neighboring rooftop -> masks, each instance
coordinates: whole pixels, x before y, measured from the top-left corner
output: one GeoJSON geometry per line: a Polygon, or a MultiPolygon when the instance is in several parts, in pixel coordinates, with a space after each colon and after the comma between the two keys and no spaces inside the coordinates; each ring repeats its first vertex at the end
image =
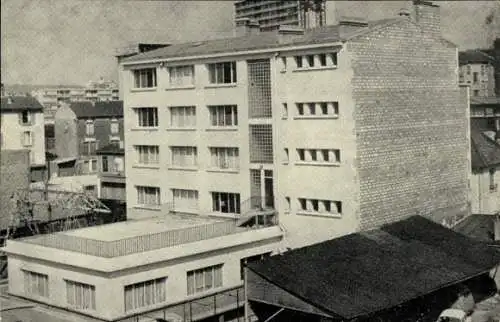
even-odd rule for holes
{"type": "Polygon", "coordinates": [[[500,145],[485,134],[485,130],[481,128],[480,121],[475,119],[471,119],[471,165],[473,169],[482,169],[492,167],[490,166],[500,165],[500,145]]]}
{"type": "Polygon", "coordinates": [[[463,220],[458,223],[453,228],[453,230],[476,240],[489,243],[494,244],[500,245],[500,241],[495,241],[494,225],[496,217],[495,215],[478,214],[474,214],[467,217],[463,220]]]}
{"type": "MultiPolygon", "coordinates": [[[[262,261],[248,265],[250,270],[270,283],[291,295],[324,312],[343,319],[349,320],[387,309],[487,272],[500,263],[500,253],[480,242],[471,239],[420,216],[413,216],[404,220],[383,226],[374,230],[352,234],[307,247],[289,251],[280,256],[273,256],[262,261]]],[[[279,299],[270,299],[280,306],[279,299]]]]}
{"type": "Polygon", "coordinates": [[[70,103],[69,107],[73,110],[77,118],[102,118],[119,117],[123,117],[123,101],[107,101],[97,102],[93,103],[88,101],[84,101],[80,102],[74,102],[70,103]]]}
{"type": "Polygon", "coordinates": [[[4,97],[1,97],[0,102],[1,100],[0,110],[5,111],[33,110],[43,110],[43,106],[40,104],[36,98],[29,96],[8,96],[4,97]]]}
{"type": "Polygon", "coordinates": [[[355,35],[361,34],[405,20],[405,18],[399,17],[368,22],[368,27],[344,34],[340,32],[339,25],[329,25],[305,30],[303,35],[296,35],[289,37],[279,34],[275,31],[263,32],[253,35],[246,36],[203,41],[185,43],[177,44],[143,53],[124,59],[123,62],[130,62],[168,58],[177,57],[185,57],[201,55],[205,55],[228,52],[234,52],[250,50],[267,49],[293,45],[318,44],[336,42],[349,39],[355,35]]]}
{"type": "Polygon", "coordinates": [[[474,64],[485,64],[492,63],[495,59],[482,50],[476,50],[469,50],[461,52],[459,52],[459,64],[461,65],[474,64]]]}
{"type": "Polygon", "coordinates": [[[500,107],[500,97],[496,96],[492,96],[490,97],[471,97],[470,100],[470,104],[473,105],[499,105],[500,107]]]}

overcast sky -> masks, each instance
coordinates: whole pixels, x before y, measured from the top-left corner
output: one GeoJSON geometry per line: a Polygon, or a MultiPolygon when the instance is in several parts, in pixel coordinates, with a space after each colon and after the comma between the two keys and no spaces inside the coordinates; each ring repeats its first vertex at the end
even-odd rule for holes
{"type": "MultiPolygon", "coordinates": [[[[114,56],[114,49],[135,41],[152,42],[179,42],[229,36],[233,25],[233,1],[137,1],[115,0],[1,0],[1,75],[3,84],[84,84],[90,80],[97,80],[101,76],[108,79],[116,79],[116,62],[114,56]]],[[[443,35],[458,45],[461,50],[479,47],[488,47],[487,38],[494,32],[500,36],[499,26],[486,28],[484,22],[494,7],[500,14],[500,1],[437,1],[441,8],[443,35]]],[[[339,15],[357,16],[371,20],[395,16],[399,10],[412,4],[407,1],[329,1],[327,5],[327,23],[333,23],[339,15]]]]}

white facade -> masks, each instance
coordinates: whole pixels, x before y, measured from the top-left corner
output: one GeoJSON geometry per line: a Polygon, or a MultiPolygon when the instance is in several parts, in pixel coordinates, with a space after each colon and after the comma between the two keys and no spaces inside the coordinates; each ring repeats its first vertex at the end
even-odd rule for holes
{"type": "Polygon", "coordinates": [[[493,65],[484,63],[470,63],[459,66],[459,80],[460,84],[466,85],[470,86],[470,93],[471,97],[488,97],[495,96],[495,82],[494,69],[493,65]]]}
{"type": "Polygon", "coordinates": [[[489,169],[478,169],[473,171],[471,178],[472,201],[471,208],[473,214],[500,214],[500,190],[498,186],[500,182],[500,167],[496,166],[493,166],[489,169]]]}
{"type": "Polygon", "coordinates": [[[22,111],[14,110],[2,110],[1,115],[1,124],[0,128],[1,134],[1,150],[16,150],[25,149],[30,151],[30,164],[33,166],[45,165],[45,146],[44,123],[44,118],[42,110],[26,110],[22,111]]]}

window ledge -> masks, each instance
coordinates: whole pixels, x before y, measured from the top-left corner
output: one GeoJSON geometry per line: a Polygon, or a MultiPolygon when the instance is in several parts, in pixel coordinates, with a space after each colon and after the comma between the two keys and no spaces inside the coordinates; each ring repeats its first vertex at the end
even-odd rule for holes
{"type": "Polygon", "coordinates": [[[283,166],[284,165],[288,165],[289,163],[289,161],[282,161],[283,166]]]}
{"type": "Polygon", "coordinates": [[[334,70],[338,68],[337,66],[321,66],[317,67],[306,67],[294,69],[293,72],[305,72],[310,71],[327,70],[334,70]]]}
{"type": "Polygon", "coordinates": [[[282,69],[281,71],[280,69],[280,73],[286,73],[286,69],[282,69]]]}
{"type": "Polygon", "coordinates": [[[85,137],[84,140],[84,142],[96,142],[96,139],[92,137],[85,137]]]}
{"type": "Polygon", "coordinates": [[[222,127],[211,127],[206,129],[206,131],[237,131],[238,129],[238,127],[232,127],[234,126],[228,127],[224,127],[220,126],[222,127]]]}
{"type": "Polygon", "coordinates": [[[312,115],[308,116],[304,115],[299,115],[301,116],[295,116],[292,118],[297,119],[337,119],[340,117],[337,115],[312,115]]]}
{"type": "Polygon", "coordinates": [[[198,215],[200,214],[200,210],[198,209],[189,209],[178,208],[170,210],[171,212],[176,213],[186,214],[193,215],[198,215]]]}
{"type": "Polygon", "coordinates": [[[136,205],[132,207],[135,209],[140,209],[156,211],[161,211],[161,207],[160,206],[146,205],[136,205]]]}
{"type": "Polygon", "coordinates": [[[159,169],[160,167],[159,165],[151,164],[135,164],[131,167],[134,168],[152,169],[159,169]]]}
{"type": "Polygon", "coordinates": [[[158,127],[133,127],[135,128],[131,128],[131,131],[158,131],[158,127]]]}
{"type": "Polygon", "coordinates": [[[341,218],[342,216],[341,214],[329,213],[312,212],[308,211],[297,211],[296,213],[297,215],[306,216],[310,216],[328,218],[341,218]]]}
{"type": "Polygon", "coordinates": [[[185,127],[187,128],[175,127],[171,127],[166,129],[168,131],[196,131],[196,128],[189,128],[185,127]]]}
{"type": "Polygon", "coordinates": [[[207,216],[211,217],[228,218],[233,219],[237,219],[242,215],[235,213],[227,213],[215,212],[211,212],[207,214],[209,215],[207,216]]]}
{"type": "Polygon", "coordinates": [[[288,118],[288,116],[282,116],[281,119],[283,120],[287,120],[288,118]]]}
{"type": "Polygon", "coordinates": [[[236,83],[223,83],[219,84],[210,84],[203,86],[206,88],[233,88],[238,86],[238,84],[236,83]]]}
{"type": "Polygon", "coordinates": [[[166,169],[171,170],[188,171],[194,172],[199,170],[197,169],[199,168],[193,167],[186,167],[172,166],[174,167],[169,167],[166,169]]]}
{"type": "Polygon", "coordinates": [[[129,91],[134,92],[147,92],[156,91],[157,89],[157,87],[150,87],[146,88],[133,88],[129,91]]]}
{"type": "Polygon", "coordinates": [[[190,90],[195,89],[195,85],[188,85],[184,86],[171,86],[164,89],[167,91],[184,90],[190,90]]]}
{"type": "Polygon", "coordinates": [[[238,169],[227,169],[211,168],[212,169],[208,169],[205,171],[210,172],[224,173],[228,173],[235,174],[240,172],[240,170],[238,169]]]}
{"type": "Polygon", "coordinates": [[[299,161],[295,162],[295,165],[314,166],[333,167],[339,167],[340,165],[340,163],[323,162],[307,161],[299,161]]]}

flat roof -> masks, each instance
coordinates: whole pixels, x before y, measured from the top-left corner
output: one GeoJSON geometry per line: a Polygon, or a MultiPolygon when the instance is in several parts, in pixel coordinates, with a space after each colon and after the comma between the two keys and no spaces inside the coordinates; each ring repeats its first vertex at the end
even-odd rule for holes
{"type": "Polygon", "coordinates": [[[218,219],[206,217],[184,216],[170,215],[138,220],[129,220],[122,222],[84,228],[57,233],[65,235],[101,241],[108,242],[158,233],[208,224],[225,221],[225,219],[218,219]]]}

